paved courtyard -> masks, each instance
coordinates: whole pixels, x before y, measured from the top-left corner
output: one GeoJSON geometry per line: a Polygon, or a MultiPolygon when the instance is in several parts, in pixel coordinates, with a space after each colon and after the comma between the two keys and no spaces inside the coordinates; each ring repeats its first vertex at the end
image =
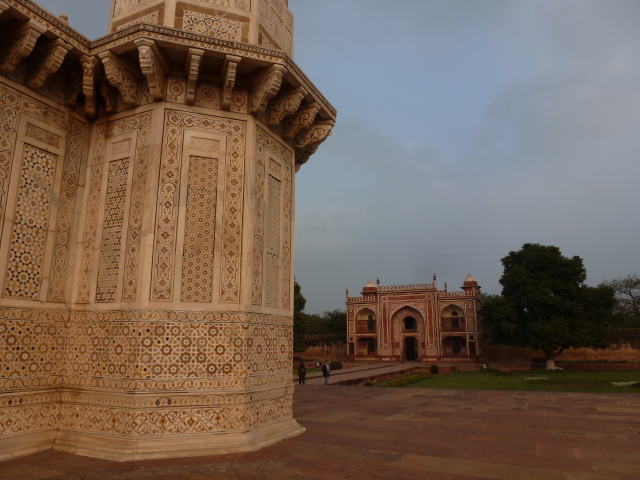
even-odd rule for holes
{"type": "Polygon", "coordinates": [[[308,429],[306,434],[254,453],[211,457],[118,463],[50,451],[0,464],[0,480],[67,479],[180,480],[239,479],[301,480],[306,479],[390,479],[466,480],[477,479],[534,480],[640,480],[640,394],[590,394],[534,392],[392,389],[306,385],[297,389],[295,400],[295,417],[308,429]]]}

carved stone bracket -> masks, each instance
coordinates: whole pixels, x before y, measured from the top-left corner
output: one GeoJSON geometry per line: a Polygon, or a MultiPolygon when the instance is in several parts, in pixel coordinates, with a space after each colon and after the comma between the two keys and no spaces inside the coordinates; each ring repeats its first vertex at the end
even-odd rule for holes
{"type": "Polygon", "coordinates": [[[220,81],[222,85],[221,102],[221,108],[226,111],[230,110],[231,101],[233,90],[235,84],[238,64],[241,60],[241,57],[233,55],[226,55],[221,73],[221,77],[220,81]]]}
{"type": "Polygon", "coordinates": [[[141,69],[147,80],[151,94],[156,101],[160,101],[164,100],[165,96],[167,79],[168,65],[162,54],[153,40],[145,38],[141,38],[134,41],[138,48],[140,65],[141,69]]]}
{"type": "Polygon", "coordinates": [[[3,47],[0,53],[0,74],[7,75],[15,69],[21,59],[31,54],[35,46],[37,39],[46,31],[45,27],[33,21],[29,21],[24,24],[19,26],[4,33],[3,38],[3,47]]]}
{"type": "Polygon", "coordinates": [[[34,52],[29,69],[29,74],[26,84],[29,88],[36,89],[40,88],[49,76],[59,70],[67,54],[73,47],[62,39],[58,38],[34,52]]]}
{"type": "Polygon", "coordinates": [[[311,127],[314,122],[316,117],[320,110],[320,105],[316,102],[312,102],[300,110],[294,115],[287,117],[284,121],[283,126],[282,137],[287,139],[296,137],[295,136],[300,132],[311,127]]]}
{"type": "Polygon", "coordinates": [[[295,113],[299,108],[303,99],[307,93],[304,88],[299,87],[284,95],[276,97],[268,104],[266,124],[272,127],[274,127],[280,124],[285,118],[295,113]]]}
{"type": "Polygon", "coordinates": [[[202,65],[202,61],[205,51],[201,49],[189,48],[185,68],[187,76],[186,95],[186,105],[195,105],[197,83],[202,65]]]}
{"type": "Polygon", "coordinates": [[[111,51],[106,51],[98,54],[103,63],[106,76],[110,84],[118,89],[125,104],[131,107],[139,106],[140,78],[135,69],[111,51]]]}
{"type": "Polygon", "coordinates": [[[9,5],[4,2],[0,0],[0,15],[6,11],[9,7],[9,5]]]}
{"type": "Polygon", "coordinates": [[[333,120],[328,120],[315,123],[310,128],[299,133],[295,138],[293,145],[296,151],[296,171],[298,171],[301,165],[307,162],[311,155],[313,155],[317,150],[320,144],[326,140],[331,134],[336,122],[333,120]]]}
{"type": "Polygon", "coordinates": [[[83,55],[80,59],[82,66],[82,88],[85,98],[85,115],[90,118],[94,118],[96,114],[97,80],[97,68],[100,62],[97,58],[85,55],[83,55]]]}
{"type": "Polygon", "coordinates": [[[275,64],[268,68],[268,69],[253,80],[249,93],[249,109],[251,114],[255,115],[259,115],[265,112],[268,102],[279,92],[286,69],[284,66],[275,64]]]}

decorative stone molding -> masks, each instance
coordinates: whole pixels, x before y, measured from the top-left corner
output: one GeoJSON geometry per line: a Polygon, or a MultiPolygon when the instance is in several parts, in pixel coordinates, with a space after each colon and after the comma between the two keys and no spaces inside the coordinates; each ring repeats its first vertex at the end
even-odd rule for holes
{"type": "Polygon", "coordinates": [[[186,105],[195,105],[197,83],[200,72],[202,61],[205,51],[201,49],[189,48],[185,68],[187,76],[186,97],[186,105]]]}
{"type": "Polygon", "coordinates": [[[314,122],[316,117],[320,110],[320,106],[315,101],[300,110],[294,115],[289,117],[284,120],[282,137],[286,139],[293,138],[300,132],[311,127],[314,122]]]}
{"type": "Polygon", "coordinates": [[[29,21],[24,24],[14,29],[10,30],[3,35],[4,38],[2,51],[0,53],[0,74],[7,75],[15,69],[21,59],[31,54],[39,37],[46,31],[45,27],[33,21],[29,21]]]}
{"type": "Polygon", "coordinates": [[[133,67],[128,64],[111,51],[105,51],[98,55],[102,61],[104,66],[106,76],[110,84],[118,89],[126,106],[135,107],[139,105],[140,79],[133,67]]]}
{"type": "Polygon", "coordinates": [[[4,2],[0,0],[0,14],[1,16],[3,12],[4,14],[4,11],[8,10],[9,6],[9,5],[4,2]]]}
{"type": "Polygon", "coordinates": [[[84,54],[80,59],[82,66],[82,88],[85,98],[85,115],[90,118],[94,118],[96,115],[97,75],[96,68],[100,63],[98,59],[84,54]]]}
{"type": "Polygon", "coordinates": [[[29,71],[29,75],[26,84],[29,88],[36,89],[40,88],[46,80],[48,76],[58,71],[61,66],[67,54],[73,47],[63,40],[58,38],[34,52],[29,71]]]}
{"type": "Polygon", "coordinates": [[[294,143],[294,147],[296,150],[296,166],[297,168],[307,162],[310,156],[317,151],[319,145],[327,139],[331,135],[333,127],[335,126],[335,121],[330,120],[315,123],[311,128],[300,133],[295,138],[294,143]]]}
{"type": "Polygon", "coordinates": [[[101,95],[105,101],[105,110],[107,114],[115,113],[116,112],[118,97],[118,90],[114,87],[104,78],[102,78],[99,83],[99,90],[101,95]]]}
{"type": "Polygon", "coordinates": [[[266,123],[271,127],[274,127],[280,124],[286,117],[294,114],[299,108],[303,100],[307,93],[305,89],[301,87],[299,87],[286,94],[275,98],[270,102],[268,106],[266,123]]]}
{"type": "Polygon", "coordinates": [[[251,85],[249,95],[249,113],[255,115],[259,115],[265,112],[268,102],[279,92],[286,69],[280,65],[274,64],[254,79],[251,85]]]}
{"type": "Polygon", "coordinates": [[[167,78],[168,66],[162,54],[153,40],[145,38],[139,38],[134,43],[138,46],[139,54],[140,67],[147,80],[151,94],[156,101],[162,101],[165,97],[167,78]]]}
{"type": "Polygon", "coordinates": [[[242,58],[235,55],[226,55],[221,72],[221,76],[220,81],[222,85],[221,102],[221,110],[230,111],[233,89],[235,85],[237,71],[237,67],[242,58]]]}
{"type": "Polygon", "coordinates": [[[75,69],[70,73],[68,77],[66,93],[65,100],[65,106],[72,109],[76,106],[77,102],[77,97],[83,90],[83,76],[82,69],[75,69]]]}

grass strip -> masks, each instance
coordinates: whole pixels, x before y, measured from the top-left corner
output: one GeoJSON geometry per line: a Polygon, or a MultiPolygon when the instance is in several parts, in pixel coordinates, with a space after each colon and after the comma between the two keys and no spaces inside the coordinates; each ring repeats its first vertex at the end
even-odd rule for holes
{"type": "Polygon", "coordinates": [[[391,379],[375,383],[374,386],[379,387],[387,387],[398,388],[431,378],[433,376],[428,373],[418,373],[409,375],[391,379]]]}

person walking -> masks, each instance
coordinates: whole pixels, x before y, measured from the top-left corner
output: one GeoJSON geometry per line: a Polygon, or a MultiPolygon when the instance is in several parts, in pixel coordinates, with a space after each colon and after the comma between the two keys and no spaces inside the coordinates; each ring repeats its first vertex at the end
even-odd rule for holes
{"type": "Polygon", "coordinates": [[[298,366],[297,372],[299,379],[299,385],[305,385],[306,368],[303,361],[300,361],[299,365],[298,366]]]}
{"type": "Polygon", "coordinates": [[[329,378],[331,374],[331,370],[327,360],[325,360],[325,362],[322,367],[322,371],[324,379],[324,385],[329,385],[329,378]]]}

